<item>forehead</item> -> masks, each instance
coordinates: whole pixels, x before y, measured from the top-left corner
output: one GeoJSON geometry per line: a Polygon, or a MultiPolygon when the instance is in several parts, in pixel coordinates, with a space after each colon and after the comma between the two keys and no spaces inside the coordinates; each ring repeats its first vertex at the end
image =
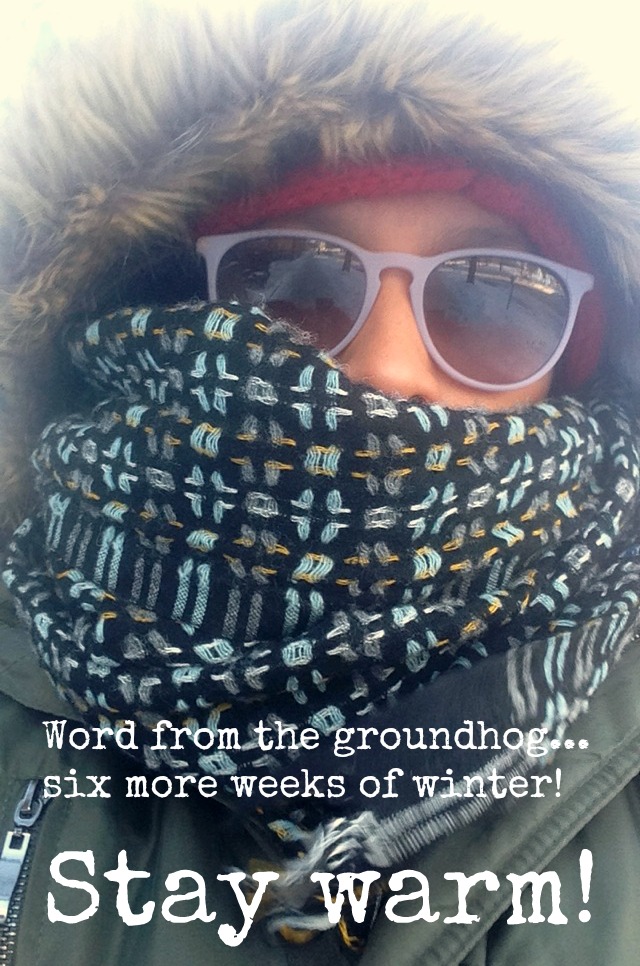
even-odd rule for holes
{"type": "Polygon", "coordinates": [[[490,246],[531,250],[532,246],[525,234],[515,222],[482,208],[462,195],[436,192],[418,192],[402,195],[350,200],[323,206],[315,206],[296,213],[264,222],[259,227],[272,228],[299,228],[337,235],[371,250],[396,250],[428,255],[457,248],[490,246]]]}

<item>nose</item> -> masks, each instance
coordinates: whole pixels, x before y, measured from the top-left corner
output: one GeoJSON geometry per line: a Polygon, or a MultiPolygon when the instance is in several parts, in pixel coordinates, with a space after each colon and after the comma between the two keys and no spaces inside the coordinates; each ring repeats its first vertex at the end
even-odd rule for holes
{"type": "Polygon", "coordinates": [[[437,385],[442,375],[431,359],[421,336],[410,299],[411,275],[402,269],[385,269],[380,275],[380,288],[373,306],[363,326],[354,339],[338,356],[339,362],[345,366],[347,374],[354,382],[366,384],[387,394],[407,397],[419,396],[428,401],[438,401],[437,385]]]}

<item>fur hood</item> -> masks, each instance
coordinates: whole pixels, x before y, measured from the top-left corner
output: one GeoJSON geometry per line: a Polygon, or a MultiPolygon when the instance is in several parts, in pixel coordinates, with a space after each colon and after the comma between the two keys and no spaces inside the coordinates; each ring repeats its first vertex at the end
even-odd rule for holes
{"type": "Polygon", "coordinates": [[[636,333],[640,290],[640,135],[617,118],[614,110],[571,65],[559,70],[546,47],[528,48],[472,22],[434,20],[425,0],[276,0],[221,8],[212,0],[196,0],[188,4],[143,0],[130,4],[112,28],[89,40],[52,43],[34,66],[20,96],[6,111],[0,157],[0,276],[5,430],[1,460],[5,528],[18,521],[29,505],[26,454],[44,423],[69,404],[75,393],[66,362],[56,360],[56,334],[64,322],[128,302],[173,301],[194,296],[202,285],[189,228],[203,213],[251,187],[277,182],[287,170],[306,162],[374,161],[399,155],[445,153],[506,174],[544,184],[580,236],[595,266],[609,306],[608,351],[611,361],[640,383],[640,332],[636,333]]]}

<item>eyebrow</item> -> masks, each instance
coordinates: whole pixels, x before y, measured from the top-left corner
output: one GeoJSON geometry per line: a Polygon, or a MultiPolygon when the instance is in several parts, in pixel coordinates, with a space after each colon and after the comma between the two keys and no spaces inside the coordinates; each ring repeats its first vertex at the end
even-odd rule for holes
{"type": "Polygon", "coordinates": [[[526,236],[515,228],[511,231],[508,227],[492,226],[474,227],[455,229],[447,232],[447,247],[456,248],[468,248],[490,246],[495,246],[507,248],[514,247],[518,250],[536,253],[536,249],[526,236]]]}
{"type": "MultiPolygon", "coordinates": [[[[438,249],[443,252],[469,248],[496,248],[511,249],[532,254],[539,254],[538,248],[515,226],[489,226],[452,227],[443,230],[442,243],[438,249]]],[[[284,226],[284,230],[288,228],[312,231],[317,231],[321,234],[328,234],[335,235],[336,233],[324,227],[319,228],[315,218],[305,218],[303,213],[294,217],[292,223],[284,226]]]]}

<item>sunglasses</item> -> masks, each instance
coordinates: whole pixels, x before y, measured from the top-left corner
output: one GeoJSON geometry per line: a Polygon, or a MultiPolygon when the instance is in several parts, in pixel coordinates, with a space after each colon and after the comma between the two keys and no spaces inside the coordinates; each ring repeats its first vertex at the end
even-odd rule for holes
{"type": "Polygon", "coordinates": [[[443,371],[465,385],[491,391],[523,388],[551,371],[568,343],[582,296],[594,287],[593,276],[528,253],[495,249],[464,249],[427,257],[395,252],[371,252],[338,237],[300,230],[275,229],[199,238],[197,248],[206,261],[210,299],[232,300],[260,306],[267,314],[289,320],[313,335],[315,344],[336,356],[360,333],[379,292],[381,271],[390,268],[404,269],[411,277],[409,292],[415,319],[429,355],[443,371]]]}

